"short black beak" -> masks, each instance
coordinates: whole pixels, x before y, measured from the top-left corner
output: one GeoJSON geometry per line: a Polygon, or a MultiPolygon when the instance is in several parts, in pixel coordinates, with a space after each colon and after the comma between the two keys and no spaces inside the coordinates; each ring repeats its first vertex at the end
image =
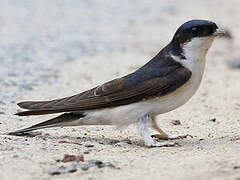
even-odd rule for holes
{"type": "Polygon", "coordinates": [[[221,36],[225,35],[225,31],[222,29],[216,29],[216,31],[212,34],[215,36],[221,36]]]}

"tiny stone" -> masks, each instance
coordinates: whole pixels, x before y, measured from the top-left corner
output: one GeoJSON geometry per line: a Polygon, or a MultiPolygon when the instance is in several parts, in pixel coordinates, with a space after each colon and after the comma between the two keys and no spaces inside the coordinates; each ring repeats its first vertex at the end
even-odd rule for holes
{"type": "Polygon", "coordinates": [[[89,169],[88,165],[84,165],[80,168],[85,171],[89,169]]]}
{"type": "Polygon", "coordinates": [[[57,158],[53,157],[52,159],[57,162],[61,162],[61,160],[57,158]]]}
{"type": "Polygon", "coordinates": [[[90,152],[91,151],[87,150],[82,153],[86,154],[89,154],[90,152]]]}
{"type": "Polygon", "coordinates": [[[89,165],[89,166],[93,167],[94,166],[98,166],[96,167],[101,168],[105,166],[106,165],[102,162],[98,160],[90,160],[88,161],[89,165]]]}
{"type": "Polygon", "coordinates": [[[88,163],[90,166],[94,166],[100,161],[96,160],[89,160],[88,163]]]}
{"type": "Polygon", "coordinates": [[[213,118],[208,121],[216,122],[216,118],[213,118]]]}
{"type": "Polygon", "coordinates": [[[54,171],[49,174],[53,175],[60,175],[62,173],[59,171],[54,171]]]}
{"type": "Polygon", "coordinates": [[[71,167],[67,169],[67,172],[72,173],[77,171],[77,168],[75,167],[71,167]]]}
{"type": "Polygon", "coordinates": [[[90,144],[85,144],[85,147],[94,147],[94,145],[90,144]]]}
{"type": "Polygon", "coordinates": [[[75,161],[79,162],[80,161],[84,161],[84,159],[83,155],[71,155],[65,154],[63,160],[61,161],[65,163],[66,162],[75,161]]]}
{"type": "Polygon", "coordinates": [[[89,169],[89,166],[86,164],[82,164],[78,162],[75,166],[76,167],[78,167],[85,171],[89,169]]]}
{"type": "Polygon", "coordinates": [[[172,124],[175,125],[181,125],[181,122],[178,120],[172,120],[172,124]]]}

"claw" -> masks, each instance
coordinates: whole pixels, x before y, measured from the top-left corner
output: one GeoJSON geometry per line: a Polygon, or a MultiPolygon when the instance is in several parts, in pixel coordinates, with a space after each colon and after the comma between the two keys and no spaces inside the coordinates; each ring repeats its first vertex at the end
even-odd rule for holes
{"type": "Polygon", "coordinates": [[[150,137],[153,137],[159,139],[168,140],[183,139],[189,137],[193,138],[193,136],[189,134],[183,135],[168,135],[162,134],[164,135],[160,134],[155,134],[150,137]]]}
{"type": "Polygon", "coordinates": [[[147,144],[148,147],[171,147],[179,144],[176,144],[178,143],[165,141],[164,142],[153,141],[151,144],[147,144]]]}

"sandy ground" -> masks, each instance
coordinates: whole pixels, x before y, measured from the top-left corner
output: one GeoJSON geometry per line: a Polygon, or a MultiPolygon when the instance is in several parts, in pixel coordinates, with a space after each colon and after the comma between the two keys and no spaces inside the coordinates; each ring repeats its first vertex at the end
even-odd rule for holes
{"type": "Polygon", "coordinates": [[[28,117],[24,118],[12,116],[18,109],[15,102],[23,100],[38,100],[56,98],[74,94],[133,71],[145,63],[169,42],[177,27],[187,20],[197,18],[214,20],[220,27],[228,29],[233,39],[216,39],[207,57],[207,67],[202,84],[198,92],[187,104],[176,110],[158,117],[158,122],[164,130],[172,134],[190,134],[194,137],[176,141],[180,146],[160,148],[146,148],[138,134],[134,125],[120,131],[110,126],[101,126],[57,128],[38,131],[31,137],[0,136],[0,180],[17,179],[23,180],[42,179],[84,179],[95,180],[122,179],[126,180],[169,179],[240,179],[240,158],[239,154],[240,144],[240,85],[239,81],[240,69],[234,68],[240,61],[239,49],[240,45],[240,17],[238,13],[240,5],[240,1],[226,1],[222,0],[204,1],[156,1],[103,1],[92,0],[80,2],[73,1],[72,4],[62,1],[51,3],[47,1],[33,3],[26,1],[22,4],[10,1],[1,5],[0,18],[5,26],[1,27],[0,34],[4,37],[0,44],[1,48],[0,53],[1,92],[0,101],[0,132],[7,132],[28,126],[52,117],[51,115],[36,117],[28,117]],[[95,166],[86,171],[78,167],[76,172],[52,176],[51,172],[58,170],[62,165],[68,171],[75,168],[77,162],[57,162],[63,158],[64,154],[83,155],[87,166],[89,160],[98,160],[112,163],[116,168],[107,167],[99,168],[95,166]],[[180,120],[182,124],[177,126],[172,124],[171,120],[180,120]],[[26,13],[31,21],[24,22],[26,13]],[[80,144],[62,143],[64,142],[78,142],[80,144]],[[85,147],[92,144],[94,147],[85,147]],[[29,41],[23,38],[27,36],[29,41]],[[7,17],[12,21],[8,22],[7,17]]]}

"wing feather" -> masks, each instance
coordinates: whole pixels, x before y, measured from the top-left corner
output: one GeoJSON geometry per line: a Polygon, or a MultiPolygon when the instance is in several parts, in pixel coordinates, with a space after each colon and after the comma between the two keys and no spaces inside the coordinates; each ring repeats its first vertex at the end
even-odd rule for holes
{"type": "Polygon", "coordinates": [[[73,96],[55,100],[49,101],[42,101],[36,102],[32,101],[24,102],[17,104],[22,108],[30,110],[18,113],[16,115],[32,115],[65,112],[84,111],[98,108],[115,107],[113,106],[123,105],[154,97],[155,96],[162,96],[167,94],[173,91],[183,85],[191,76],[191,71],[181,66],[181,67],[176,68],[164,76],[156,77],[152,79],[145,80],[140,83],[136,84],[130,83],[128,76],[122,78],[116,79],[79,94],[73,96]]]}

